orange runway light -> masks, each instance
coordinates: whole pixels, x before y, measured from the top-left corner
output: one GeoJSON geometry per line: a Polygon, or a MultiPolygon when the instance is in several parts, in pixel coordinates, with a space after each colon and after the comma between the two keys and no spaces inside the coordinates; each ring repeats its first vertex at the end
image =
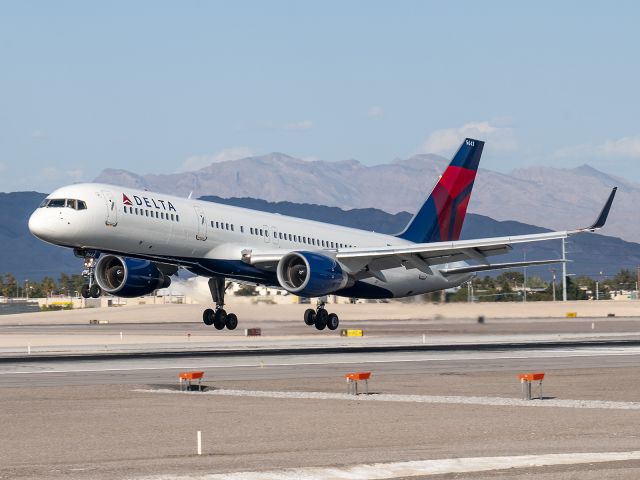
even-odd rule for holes
{"type": "Polygon", "coordinates": [[[519,374],[518,377],[521,381],[540,381],[544,379],[544,375],[546,375],[542,372],[537,372],[539,373],[529,373],[519,374]]]}
{"type": "Polygon", "coordinates": [[[191,380],[200,379],[204,376],[204,372],[200,371],[194,371],[190,372],[181,372],[178,377],[182,380],[191,380]]]}
{"type": "Polygon", "coordinates": [[[542,382],[544,378],[545,374],[542,372],[537,372],[533,373],[527,373],[519,374],[518,377],[520,380],[522,387],[522,398],[526,400],[532,400],[532,382],[537,381],[539,382],[539,399],[542,400],[543,399],[542,388],[542,382]]]}
{"type": "Polygon", "coordinates": [[[365,391],[368,395],[368,381],[371,375],[371,372],[352,372],[344,375],[347,381],[348,388],[348,392],[358,396],[358,381],[364,381],[366,390],[365,391]]]}
{"type": "Polygon", "coordinates": [[[179,373],[180,388],[181,392],[183,389],[187,391],[192,390],[192,381],[197,380],[197,387],[198,391],[202,391],[201,381],[204,375],[204,371],[191,371],[187,372],[183,372],[179,373]]]}
{"type": "Polygon", "coordinates": [[[352,372],[354,373],[349,373],[345,374],[345,379],[353,381],[367,380],[371,377],[371,372],[352,372]]]}

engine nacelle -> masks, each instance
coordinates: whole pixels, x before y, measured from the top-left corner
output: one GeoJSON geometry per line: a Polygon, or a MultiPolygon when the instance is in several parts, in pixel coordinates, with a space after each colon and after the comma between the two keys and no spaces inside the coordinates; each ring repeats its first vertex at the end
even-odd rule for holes
{"type": "Polygon", "coordinates": [[[168,287],[171,283],[169,276],[162,273],[154,263],[150,261],[112,255],[105,255],[100,257],[95,267],[95,279],[102,291],[122,297],[131,298],[146,295],[157,289],[168,287]]]}
{"type": "Polygon", "coordinates": [[[279,284],[288,291],[301,296],[316,297],[330,294],[345,287],[349,281],[349,277],[342,269],[340,265],[335,259],[318,253],[301,251],[303,252],[292,252],[282,257],[277,265],[277,276],[279,284]]]}

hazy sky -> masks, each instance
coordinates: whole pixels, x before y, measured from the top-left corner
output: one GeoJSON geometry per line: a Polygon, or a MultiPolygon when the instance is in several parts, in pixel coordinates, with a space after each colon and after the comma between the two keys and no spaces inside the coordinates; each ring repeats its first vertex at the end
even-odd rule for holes
{"type": "Polygon", "coordinates": [[[318,1],[192,2],[1,1],[0,11],[0,190],[50,190],[60,185],[94,178],[104,167],[123,168],[139,173],[166,173],[196,168],[213,161],[278,151],[309,159],[338,160],[353,158],[367,164],[384,163],[424,151],[450,155],[466,134],[488,141],[483,167],[504,171],[535,164],[569,167],[588,163],[604,171],[640,181],[640,32],[639,2],[430,2],[318,1]]]}

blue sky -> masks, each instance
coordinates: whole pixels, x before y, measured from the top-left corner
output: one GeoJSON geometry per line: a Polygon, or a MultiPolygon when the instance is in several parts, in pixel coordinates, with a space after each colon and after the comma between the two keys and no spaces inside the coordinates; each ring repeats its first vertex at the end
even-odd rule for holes
{"type": "Polygon", "coordinates": [[[501,171],[532,165],[576,166],[586,162],[601,170],[640,182],[639,80],[640,10],[638,2],[377,2],[373,1],[271,2],[138,2],[4,1],[0,5],[0,191],[49,190],[66,183],[93,179],[104,167],[123,168],[139,173],[171,173],[230,158],[278,151],[306,159],[339,160],[354,158],[366,164],[384,163],[423,151],[450,155],[466,134],[488,141],[482,166],[501,171]]]}

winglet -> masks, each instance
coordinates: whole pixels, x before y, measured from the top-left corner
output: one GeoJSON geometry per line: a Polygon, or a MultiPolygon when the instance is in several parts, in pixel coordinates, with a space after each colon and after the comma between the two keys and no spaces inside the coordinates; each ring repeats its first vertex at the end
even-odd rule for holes
{"type": "Polygon", "coordinates": [[[602,228],[605,224],[617,190],[617,187],[614,187],[611,192],[609,196],[596,221],[589,227],[583,230],[593,231],[602,228]]]}

